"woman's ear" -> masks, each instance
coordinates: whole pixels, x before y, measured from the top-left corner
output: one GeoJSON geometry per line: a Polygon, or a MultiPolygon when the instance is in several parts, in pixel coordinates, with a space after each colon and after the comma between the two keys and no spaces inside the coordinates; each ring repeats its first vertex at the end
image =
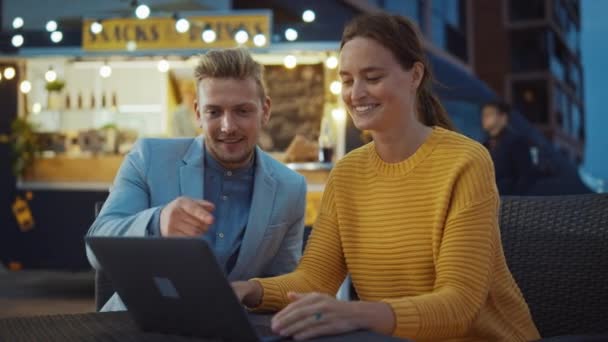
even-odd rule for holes
{"type": "Polygon", "coordinates": [[[412,73],[412,82],[414,90],[418,90],[419,86],[420,86],[424,77],[425,71],[424,63],[416,61],[413,65],[411,69],[412,73]]]}

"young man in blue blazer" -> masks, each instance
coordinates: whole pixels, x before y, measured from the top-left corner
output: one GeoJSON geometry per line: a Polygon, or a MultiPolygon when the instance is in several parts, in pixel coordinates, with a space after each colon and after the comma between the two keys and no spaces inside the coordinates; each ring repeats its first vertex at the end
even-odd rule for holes
{"type": "MultiPolygon", "coordinates": [[[[306,197],[306,184],[305,179],[268,155],[257,146],[258,134],[270,118],[271,100],[266,94],[263,78],[263,68],[243,49],[214,50],[202,55],[195,72],[197,83],[197,95],[194,105],[198,122],[205,134],[196,138],[164,139],[139,139],[121,165],[107,200],[87,235],[94,236],[133,236],[200,237],[208,242],[230,281],[277,275],[290,272],[295,268],[301,255],[306,197]]],[[[115,293],[101,311],[125,310],[124,304],[115,293]]],[[[95,257],[87,247],[87,255],[93,267],[98,267],[95,257]]]]}

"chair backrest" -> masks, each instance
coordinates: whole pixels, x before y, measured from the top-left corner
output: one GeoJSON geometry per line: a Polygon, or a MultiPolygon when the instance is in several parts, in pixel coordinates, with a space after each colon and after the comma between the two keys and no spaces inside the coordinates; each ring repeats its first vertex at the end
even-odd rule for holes
{"type": "Polygon", "coordinates": [[[501,235],[507,263],[528,304],[537,327],[543,337],[578,334],[608,333],[608,194],[587,194],[583,195],[543,197],[503,197],[502,202],[500,220],[501,235]]]}
{"type": "Polygon", "coordinates": [[[113,287],[111,279],[107,275],[103,270],[96,270],[95,275],[95,303],[96,311],[100,311],[104,305],[111,297],[115,291],[113,287]]]}
{"type": "MultiPolygon", "coordinates": [[[[108,301],[115,291],[112,285],[111,279],[108,276],[103,270],[95,270],[95,303],[96,311],[100,311],[104,304],[108,301]]],[[[94,203],[94,214],[95,218],[98,216],[105,201],[98,201],[94,203]]]]}

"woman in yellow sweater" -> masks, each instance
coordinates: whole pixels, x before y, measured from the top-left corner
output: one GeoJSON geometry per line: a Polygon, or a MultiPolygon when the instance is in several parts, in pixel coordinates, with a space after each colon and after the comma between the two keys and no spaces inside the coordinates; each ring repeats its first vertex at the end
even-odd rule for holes
{"type": "Polygon", "coordinates": [[[264,310],[282,310],[273,318],[272,327],[276,332],[299,339],[365,329],[421,341],[527,341],[539,338],[526,303],[505,262],[498,226],[499,199],[494,181],[494,172],[491,160],[483,146],[453,131],[443,108],[431,91],[431,77],[415,26],[403,17],[385,14],[373,14],[356,18],[346,27],[342,37],[339,73],[343,83],[342,97],[357,128],[371,131],[374,141],[348,154],[334,167],[325,189],[318,217],[300,265],[294,272],[277,277],[232,283],[235,291],[245,305],[264,310]],[[337,301],[334,295],[348,272],[361,301],[337,301]]]}

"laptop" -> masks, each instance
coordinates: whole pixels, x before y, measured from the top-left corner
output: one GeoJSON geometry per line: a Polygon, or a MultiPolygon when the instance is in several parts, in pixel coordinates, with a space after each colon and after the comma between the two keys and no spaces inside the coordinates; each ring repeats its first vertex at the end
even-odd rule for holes
{"type": "Polygon", "coordinates": [[[86,242],[93,252],[102,268],[109,276],[116,291],[120,296],[136,324],[144,331],[208,338],[217,338],[230,341],[276,341],[282,338],[271,332],[268,317],[250,316],[239,302],[208,244],[203,239],[193,238],[117,237],[85,237],[86,242]]]}

